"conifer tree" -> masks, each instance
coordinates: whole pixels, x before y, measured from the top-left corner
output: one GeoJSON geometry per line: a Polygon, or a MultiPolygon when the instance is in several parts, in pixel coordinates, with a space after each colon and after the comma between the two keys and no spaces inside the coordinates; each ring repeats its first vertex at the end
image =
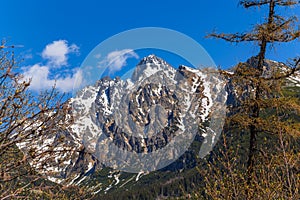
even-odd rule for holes
{"type": "MultiPolygon", "coordinates": [[[[300,69],[300,58],[296,58],[292,59],[286,63],[277,63],[267,60],[266,55],[267,50],[272,46],[278,43],[286,43],[300,38],[300,31],[297,26],[297,16],[286,17],[278,15],[276,11],[280,7],[287,7],[295,6],[300,2],[295,0],[244,0],[239,2],[245,9],[264,7],[269,8],[265,22],[255,25],[252,31],[245,33],[224,34],[212,33],[208,37],[218,38],[232,43],[251,42],[259,46],[259,50],[257,54],[247,62],[239,63],[235,69],[234,75],[220,69],[220,72],[231,80],[229,84],[236,100],[230,107],[230,115],[228,118],[228,129],[232,129],[237,128],[249,135],[248,139],[245,177],[240,177],[245,179],[246,186],[245,193],[247,199],[255,199],[255,190],[254,183],[258,175],[257,170],[261,167],[257,165],[262,162],[258,157],[266,152],[258,144],[258,137],[268,135],[274,136],[278,139],[280,144],[284,144],[283,138],[287,135],[298,137],[300,136],[300,129],[299,120],[291,116],[299,116],[300,110],[299,101],[299,97],[286,96],[288,78],[295,75],[300,69]]],[[[298,190],[292,190],[290,197],[294,194],[298,190]]],[[[275,148],[271,146],[268,150],[272,152],[275,148]]],[[[285,145],[280,146],[285,149],[285,145]]],[[[290,188],[295,187],[290,184],[290,188]]],[[[286,167],[290,170],[289,166],[286,167]]]]}

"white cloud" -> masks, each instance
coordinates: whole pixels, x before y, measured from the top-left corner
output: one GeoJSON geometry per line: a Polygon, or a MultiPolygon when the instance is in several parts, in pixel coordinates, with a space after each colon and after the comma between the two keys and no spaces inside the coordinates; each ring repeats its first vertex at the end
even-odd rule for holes
{"type": "Polygon", "coordinates": [[[70,53],[78,53],[79,51],[79,47],[76,45],[75,44],[69,45],[67,41],[65,40],[56,40],[58,41],[54,41],[46,46],[42,53],[42,57],[45,59],[48,59],[49,63],[49,65],[54,65],[52,66],[60,67],[64,65],[67,65],[67,59],[68,59],[67,55],[70,53]]]}
{"type": "Polygon", "coordinates": [[[140,57],[131,49],[122,49],[124,50],[110,52],[105,58],[104,60],[103,60],[99,63],[101,67],[106,66],[104,67],[108,67],[109,73],[113,73],[120,70],[123,66],[126,66],[127,62],[125,61],[129,58],[134,58],[138,59],[140,57]]]}
{"type": "Polygon", "coordinates": [[[69,92],[75,89],[79,88],[82,83],[83,79],[83,75],[81,69],[72,69],[70,70],[65,68],[61,69],[61,67],[68,64],[68,54],[73,53],[78,53],[79,49],[77,45],[73,44],[69,46],[67,40],[57,40],[59,41],[54,41],[46,46],[42,53],[42,58],[48,63],[44,65],[40,63],[25,67],[23,67],[23,80],[27,80],[31,79],[30,88],[32,90],[38,91],[51,88],[54,86],[58,89],[63,92],[69,92]],[[62,74],[63,69],[66,71],[62,74]],[[54,76],[56,78],[50,78],[54,76]]]}
{"type": "Polygon", "coordinates": [[[48,66],[44,66],[39,64],[35,64],[35,65],[24,68],[23,69],[24,80],[28,80],[31,79],[30,88],[31,89],[37,91],[48,89],[52,88],[55,85],[57,89],[58,89],[63,92],[69,92],[79,87],[83,81],[82,72],[80,69],[75,69],[73,75],[68,75],[64,77],[60,77],[56,79],[50,79],[49,77],[50,73],[50,69],[48,66]]]}

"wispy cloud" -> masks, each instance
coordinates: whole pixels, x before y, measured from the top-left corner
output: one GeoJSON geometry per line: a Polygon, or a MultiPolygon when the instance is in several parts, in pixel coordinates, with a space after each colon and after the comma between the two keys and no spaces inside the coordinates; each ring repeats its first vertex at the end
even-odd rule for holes
{"type": "Polygon", "coordinates": [[[44,50],[43,49],[42,56],[43,58],[48,60],[49,61],[49,65],[53,65],[57,67],[60,67],[64,65],[67,65],[67,59],[68,59],[67,55],[70,53],[78,53],[79,51],[79,47],[76,45],[75,44],[69,45],[67,41],[65,40],[56,40],[58,41],[53,41],[52,43],[47,45],[44,50]]]}
{"type": "Polygon", "coordinates": [[[83,81],[83,77],[82,72],[79,68],[73,69],[59,69],[63,66],[68,65],[68,55],[71,53],[79,53],[79,49],[77,45],[73,44],[69,46],[67,40],[57,40],[59,41],[54,41],[46,46],[42,53],[43,62],[47,61],[45,65],[39,63],[21,68],[23,69],[24,80],[28,80],[31,79],[30,89],[37,91],[48,89],[54,86],[58,89],[63,92],[69,92],[79,87],[83,81]],[[65,70],[64,73],[61,72],[65,70]]]}
{"type": "Polygon", "coordinates": [[[122,67],[126,66],[127,64],[126,60],[129,58],[134,58],[138,59],[140,57],[131,49],[124,49],[122,50],[110,52],[99,64],[100,64],[100,67],[107,67],[109,71],[110,75],[111,74],[118,71],[122,69],[122,67]]]}

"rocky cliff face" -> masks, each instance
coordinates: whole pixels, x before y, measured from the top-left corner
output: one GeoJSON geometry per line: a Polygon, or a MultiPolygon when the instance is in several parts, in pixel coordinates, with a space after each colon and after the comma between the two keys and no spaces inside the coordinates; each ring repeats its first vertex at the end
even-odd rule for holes
{"type": "MultiPolygon", "coordinates": [[[[101,170],[108,159],[111,166],[125,166],[130,160],[127,154],[121,162],[113,161],[117,153],[108,144],[112,145],[123,151],[147,155],[161,151],[160,155],[167,157],[167,163],[180,156],[189,147],[183,146],[188,142],[192,141],[196,134],[202,135],[206,143],[213,144],[216,136],[214,131],[206,131],[199,127],[210,118],[212,113],[224,105],[227,95],[224,89],[224,81],[217,77],[206,72],[182,66],[176,69],[171,66],[165,61],[153,55],[149,55],[141,60],[134,70],[131,79],[123,80],[119,78],[104,78],[78,92],[76,97],[71,99],[69,105],[72,109],[66,117],[72,117],[75,123],[69,127],[66,133],[70,144],[69,149],[69,157],[63,162],[59,162],[58,155],[51,161],[52,173],[47,177],[53,181],[68,184],[78,184],[96,170],[101,170]],[[168,154],[164,155],[166,147],[170,147],[168,154]],[[169,146],[175,139],[178,143],[169,146]]],[[[142,163],[146,166],[153,164],[151,159],[149,163],[142,163]]],[[[160,165],[159,161],[155,161],[158,167],[160,165]]]]}

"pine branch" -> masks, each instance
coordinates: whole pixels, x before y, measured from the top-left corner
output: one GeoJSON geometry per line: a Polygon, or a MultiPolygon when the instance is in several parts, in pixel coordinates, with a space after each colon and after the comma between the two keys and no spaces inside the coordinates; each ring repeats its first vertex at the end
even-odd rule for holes
{"type": "MultiPolygon", "coordinates": [[[[242,2],[241,0],[239,4],[243,6],[247,9],[251,7],[258,7],[269,4],[270,2],[271,4],[271,0],[243,0],[242,2]]],[[[298,0],[285,0],[287,1],[279,0],[275,0],[275,4],[279,6],[290,6],[294,5],[299,4],[300,1],[298,0]]]]}
{"type": "Polygon", "coordinates": [[[253,41],[257,41],[260,39],[255,35],[257,34],[248,33],[242,34],[238,33],[232,34],[227,34],[223,33],[219,34],[215,33],[212,33],[210,34],[205,37],[210,38],[212,38],[211,37],[225,40],[225,41],[237,43],[246,41],[249,42],[253,41]]]}
{"type": "Polygon", "coordinates": [[[246,8],[249,8],[255,6],[259,6],[257,7],[268,4],[270,3],[270,0],[263,0],[265,1],[259,0],[254,0],[252,1],[247,0],[241,1],[239,2],[241,3],[238,3],[246,8]]]}
{"type": "Polygon", "coordinates": [[[300,3],[300,1],[298,0],[286,0],[288,1],[277,0],[276,3],[276,5],[281,6],[290,6],[295,5],[300,3]]]}

